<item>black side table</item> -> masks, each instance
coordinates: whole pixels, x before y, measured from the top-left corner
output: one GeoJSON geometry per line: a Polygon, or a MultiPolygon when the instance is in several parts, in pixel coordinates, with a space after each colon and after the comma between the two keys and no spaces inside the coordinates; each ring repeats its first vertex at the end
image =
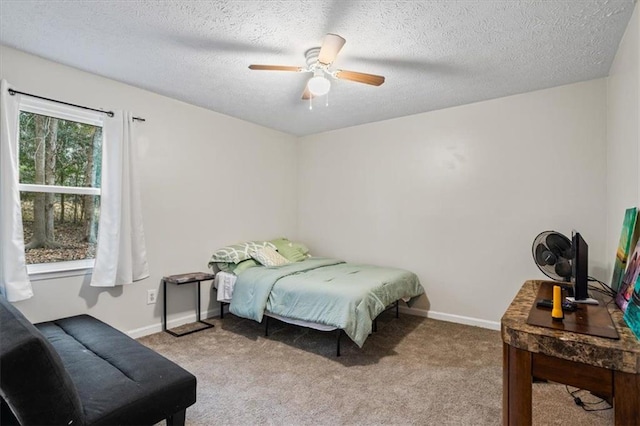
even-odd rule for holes
{"type": "Polygon", "coordinates": [[[201,284],[200,286],[201,281],[213,280],[216,276],[208,273],[196,272],[167,276],[162,278],[163,292],[163,319],[162,324],[163,330],[172,335],[178,337],[214,327],[214,324],[207,323],[201,319],[201,284]],[[181,333],[177,333],[171,330],[167,329],[167,293],[166,288],[168,282],[179,286],[184,284],[197,283],[197,304],[196,308],[197,318],[196,322],[206,325],[196,329],[181,333]]]}

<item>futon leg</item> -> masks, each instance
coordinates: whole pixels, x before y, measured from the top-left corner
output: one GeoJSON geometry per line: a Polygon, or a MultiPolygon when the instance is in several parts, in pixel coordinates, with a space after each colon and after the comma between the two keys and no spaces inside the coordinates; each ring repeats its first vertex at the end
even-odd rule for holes
{"type": "Polygon", "coordinates": [[[337,347],[336,356],[339,357],[340,357],[340,343],[342,332],[341,328],[340,330],[339,328],[337,331],[337,347]]]}
{"type": "Polygon", "coordinates": [[[166,425],[169,426],[185,426],[186,409],[184,409],[166,418],[166,425]]]}

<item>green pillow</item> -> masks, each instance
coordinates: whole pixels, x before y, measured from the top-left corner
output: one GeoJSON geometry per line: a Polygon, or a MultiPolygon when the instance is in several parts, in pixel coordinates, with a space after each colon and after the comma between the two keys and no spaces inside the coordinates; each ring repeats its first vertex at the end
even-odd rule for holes
{"type": "Polygon", "coordinates": [[[253,259],[248,259],[237,263],[224,263],[220,262],[216,263],[217,266],[220,271],[234,274],[238,275],[245,270],[254,266],[258,266],[258,262],[253,259]]]}
{"type": "Polygon", "coordinates": [[[296,242],[291,242],[292,246],[300,251],[306,258],[309,253],[309,250],[304,244],[296,242]]]}
{"type": "Polygon", "coordinates": [[[279,254],[286,258],[288,260],[292,262],[298,262],[306,259],[305,253],[293,245],[295,244],[285,238],[280,238],[269,241],[276,247],[279,254]]]}
{"type": "Polygon", "coordinates": [[[232,273],[231,268],[231,266],[236,265],[232,263],[228,263],[218,262],[216,263],[215,263],[218,269],[223,272],[232,273]]]}
{"type": "Polygon", "coordinates": [[[255,266],[259,266],[258,262],[256,260],[252,259],[248,259],[237,264],[235,268],[233,270],[233,274],[238,275],[245,270],[255,266]]]}

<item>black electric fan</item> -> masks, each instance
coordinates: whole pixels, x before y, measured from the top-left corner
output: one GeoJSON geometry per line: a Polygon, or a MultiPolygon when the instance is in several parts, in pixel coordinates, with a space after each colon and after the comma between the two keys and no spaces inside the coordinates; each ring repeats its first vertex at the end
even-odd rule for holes
{"type": "Polygon", "coordinates": [[[553,280],[558,281],[570,282],[572,277],[572,266],[573,252],[571,240],[561,233],[554,231],[544,231],[535,238],[532,245],[532,250],[535,263],[543,273],[553,280]]]}

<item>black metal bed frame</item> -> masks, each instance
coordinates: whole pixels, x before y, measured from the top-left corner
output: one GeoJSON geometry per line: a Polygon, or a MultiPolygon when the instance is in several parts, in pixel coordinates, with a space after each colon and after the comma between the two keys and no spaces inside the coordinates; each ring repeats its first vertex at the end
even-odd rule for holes
{"type": "MultiPolygon", "coordinates": [[[[345,334],[343,329],[336,329],[337,334],[336,345],[336,358],[341,356],[340,350],[341,338],[343,334],[345,334]]],[[[399,299],[394,302],[384,309],[378,316],[383,313],[387,311],[395,308],[395,318],[399,318],[399,299]]],[[[268,331],[270,316],[264,315],[263,321],[265,325],[265,337],[268,337],[269,335],[268,331]]],[[[223,319],[224,317],[224,306],[230,304],[225,302],[220,302],[220,318],[223,319]]],[[[377,317],[373,320],[372,327],[372,333],[377,331],[377,317]]]]}

